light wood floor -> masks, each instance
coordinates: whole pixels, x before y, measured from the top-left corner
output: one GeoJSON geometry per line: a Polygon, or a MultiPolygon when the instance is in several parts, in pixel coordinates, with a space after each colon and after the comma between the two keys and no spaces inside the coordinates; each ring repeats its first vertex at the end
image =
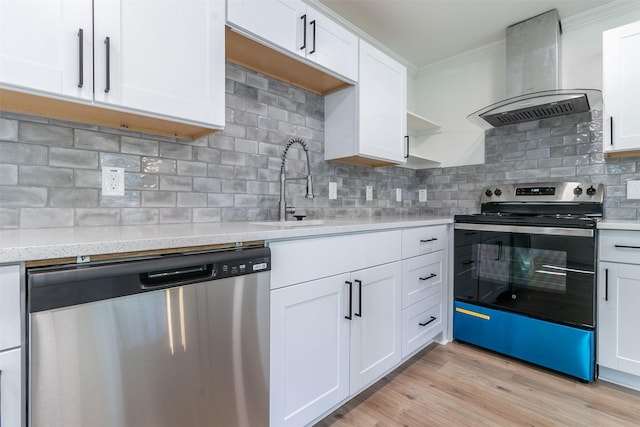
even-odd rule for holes
{"type": "Polygon", "coordinates": [[[602,381],[589,384],[532,365],[461,343],[453,342],[444,346],[433,344],[395,371],[318,423],[315,427],[363,427],[367,426],[390,427],[465,426],[640,426],[640,392],[631,391],[602,381]]]}

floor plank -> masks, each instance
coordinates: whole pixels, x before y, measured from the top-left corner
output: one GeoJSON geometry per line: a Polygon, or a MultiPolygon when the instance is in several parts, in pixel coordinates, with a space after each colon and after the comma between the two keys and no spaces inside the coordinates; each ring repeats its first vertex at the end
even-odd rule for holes
{"type": "Polygon", "coordinates": [[[433,344],[396,370],[316,424],[316,427],[405,427],[451,426],[588,426],[640,426],[640,392],[633,391],[601,381],[587,384],[573,378],[466,344],[454,342],[444,346],[433,344]]]}

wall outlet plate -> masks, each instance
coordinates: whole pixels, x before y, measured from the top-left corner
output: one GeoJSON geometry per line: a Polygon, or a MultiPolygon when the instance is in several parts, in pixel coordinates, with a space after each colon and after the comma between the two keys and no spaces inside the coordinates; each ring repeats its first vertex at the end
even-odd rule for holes
{"type": "Polygon", "coordinates": [[[399,188],[397,188],[396,191],[396,202],[401,202],[402,200],[402,190],[399,188]]]}
{"type": "Polygon", "coordinates": [[[372,186],[366,186],[366,201],[372,201],[373,199],[373,190],[372,186]]]}
{"type": "Polygon", "coordinates": [[[427,189],[419,189],[419,202],[427,202],[427,189]]]}
{"type": "Polygon", "coordinates": [[[124,168],[114,167],[102,167],[102,196],[124,196],[125,185],[124,182],[124,168]]]}
{"type": "Polygon", "coordinates": [[[334,200],[337,199],[337,183],[335,182],[330,182],[329,185],[329,198],[330,200],[334,200]]]}
{"type": "Polygon", "coordinates": [[[627,182],[627,199],[640,199],[640,180],[630,180],[628,181],[627,182]]]}

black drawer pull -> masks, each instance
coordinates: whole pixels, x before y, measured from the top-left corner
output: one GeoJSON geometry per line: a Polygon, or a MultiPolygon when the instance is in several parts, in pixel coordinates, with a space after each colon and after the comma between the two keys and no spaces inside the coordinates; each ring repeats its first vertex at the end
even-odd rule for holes
{"type": "Polygon", "coordinates": [[[106,55],[106,83],[104,91],[105,93],[109,93],[110,91],[110,37],[106,37],[104,43],[105,43],[106,55]]]}
{"type": "Polygon", "coordinates": [[[466,261],[462,262],[462,265],[469,265],[474,263],[476,261],[470,260],[468,261],[466,261]]]}
{"type": "Polygon", "coordinates": [[[423,326],[422,327],[426,326],[431,323],[438,319],[437,318],[433,316],[430,316],[430,320],[427,321],[423,323],[419,323],[419,326],[423,326]]]}
{"type": "Polygon", "coordinates": [[[357,317],[362,317],[362,281],[358,280],[353,280],[358,284],[359,288],[359,311],[356,313],[353,314],[357,317]]]}
{"type": "Polygon", "coordinates": [[[615,248],[635,249],[640,249],[640,246],[626,245],[622,245],[614,244],[615,248]]]}
{"type": "Polygon", "coordinates": [[[434,273],[430,274],[429,276],[425,277],[420,277],[419,280],[423,281],[428,280],[432,278],[436,277],[438,276],[434,273]]]}
{"type": "Polygon", "coordinates": [[[609,273],[608,269],[605,269],[605,301],[608,301],[609,279],[609,273]]]}
{"type": "Polygon", "coordinates": [[[421,238],[420,243],[426,243],[434,241],[436,241],[439,239],[435,238],[430,238],[432,239],[428,239],[424,240],[422,239],[421,238]]]}
{"type": "Polygon", "coordinates": [[[78,35],[79,51],[78,49],[79,55],[79,74],[78,87],[81,88],[83,87],[83,64],[84,60],[83,49],[83,29],[79,27],[78,35]]]}

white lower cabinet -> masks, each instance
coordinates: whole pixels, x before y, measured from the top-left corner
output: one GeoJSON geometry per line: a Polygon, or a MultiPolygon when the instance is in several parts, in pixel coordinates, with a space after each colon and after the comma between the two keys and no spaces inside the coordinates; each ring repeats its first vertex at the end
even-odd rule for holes
{"type": "Polygon", "coordinates": [[[597,360],[599,368],[599,378],[640,390],[640,336],[637,329],[640,324],[640,266],[640,231],[602,230],[599,235],[599,256],[598,285],[597,360]]]}
{"type": "Polygon", "coordinates": [[[0,351],[0,426],[15,427],[22,426],[22,398],[21,355],[21,348],[17,348],[7,351],[0,351]]]}
{"type": "Polygon", "coordinates": [[[339,275],[278,289],[271,292],[271,383],[270,426],[303,426],[349,396],[349,343],[350,321],[346,319],[349,287],[346,283],[350,278],[350,273],[339,275]]]}
{"type": "Polygon", "coordinates": [[[352,297],[353,315],[351,325],[350,389],[351,394],[355,394],[400,363],[401,354],[401,262],[395,262],[352,273],[351,281],[353,285],[352,297]]]}
{"type": "Polygon", "coordinates": [[[636,265],[602,262],[600,266],[601,285],[599,289],[598,342],[598,365],[622,371],[633,375],[640,376],[640,337],[638,331],[638,325],[640,325],[640,311],[637,307],[640,303],[640,265],[636,265]]]}
{"type": "Polygon", "coordinates": [[[21,265],[5,265],[0,267],[0,427],[22,426],[23,408],[22,380],[21,323],[21,265]]]}
{"type": "Polygon", "coordinates": [[[350,273],[346,273],[278,289],[271,292],[271,426],[300,426],[308,424],[338,404],[378,379],[401,361],[401,263],[395,262],[350,273]]]}

